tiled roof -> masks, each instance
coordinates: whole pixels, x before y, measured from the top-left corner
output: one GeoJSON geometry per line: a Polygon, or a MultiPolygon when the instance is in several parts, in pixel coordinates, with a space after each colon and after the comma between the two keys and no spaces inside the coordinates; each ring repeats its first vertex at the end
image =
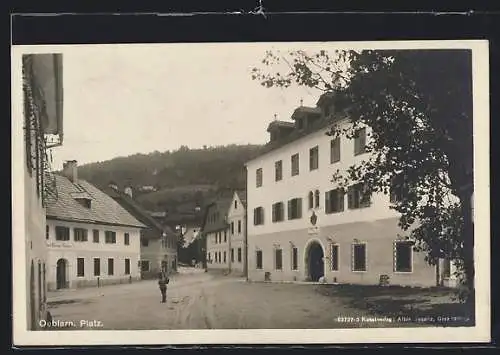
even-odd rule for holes
{"type": "Polygon", "coordinates": [[[282,121],[276,120],[271,122],[270,122],[268,126],[267,131],[269,131],[274,127],[281,127],[292,128],[292,130],[295,126],[295,124],[294,122],[282,121]]]}
{"type": "Polygon", "coordinates": [[[68,178],[56,174],[55,178],[57,193],[57,197],[54,202],[48,203],[46,210],[47,218],[77,221],[87,223],[118,225],[142,228],[147,227],[140,222],[112,198],[86,181],[82,180],[77,181],[77,184],[73,184],[68,178]],[[74,194],[87,194],[91,199],[91,204],[90,208],[85,207],[73,198],[74,194]]]}
{"type": "Polygon", "coordinates": [[[155,218],[138,203],[132,198],[122,191],[116,190],[112,188],[105,189],[106,194],[113,198],[117,202],[125,209],[136,218],[147,226],[156,230],[161,233],[165,232],[167,234],[174,234],[172,230],[169,228],[160,224],[155,218]]]}
{"type": "Polygon", "coordinates": [[[222,230],[228,228],[228,224],[223,217],[227,214],[230,206],[232,202],[232,197],[230,198],[222,198],[218,199],[207,207],[206,213],[204,219],[203,232],[206,233],[222,230]],[[214,223],[207,223],[207,216],[215,212],[219,212],[219,219],[214,223]]]}
{"type": "Polygon", "coordinates": [[[247,197],[246,190],[244,191],[236,191],[236,193],[244,206],[246,208],[247,197]]]}

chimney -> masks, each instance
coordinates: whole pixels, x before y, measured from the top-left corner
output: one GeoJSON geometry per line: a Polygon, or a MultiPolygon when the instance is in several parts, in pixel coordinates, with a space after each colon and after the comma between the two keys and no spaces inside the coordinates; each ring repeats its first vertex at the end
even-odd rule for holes
{"type": "Polygon", "coordinates": [[[71,182],[76,183],[78,180],[77,161],[75,160],[70,160],[63,163],[63,175],[68,178],[71,182]]]}

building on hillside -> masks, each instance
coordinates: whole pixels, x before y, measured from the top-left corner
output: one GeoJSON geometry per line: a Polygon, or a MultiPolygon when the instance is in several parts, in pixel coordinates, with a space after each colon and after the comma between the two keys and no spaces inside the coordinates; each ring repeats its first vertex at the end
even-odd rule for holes
{"type": "Polygon", "coordinates": [[[124,191],[120,191],[116,186],[110,186],[104,191],[139,221],[147,227],[140,230],[140,238],[141,242],[140,247],[140,271],[142,279],[147,279],[156,278],[160,272],[171,273],[177,271],[177,236],[171,228],[163,225],[150,215],[138,202],[133,199],[132,189],[128,186],[124,191]]]}
{"type": "MultiPolygon", "coordinates": [[[[24,203],[24,207],[21,211],[24,225],[24,235],[16,235],[15,224],[13,238],[24,240],[24,255],[15,252],[14,259],[25,257],[26,275],[25,284],[26,298],[22,300],[26,306],[26,330],[40,330],[40,319],[45,319],[47,314],[46,300],[47,290],[46,286],[47,250],[44,238],[46,225],[45,208],[50,199],[54,197],[53,190],[56,182],[50,177],[50,149],[62,145],[63,139],[63,79],[62,54],[24,54],[20,62],[12,64],[22,69],[22,80],[13,83],[13,97],[23,97],[23,111],[19,115],[13,111],[13,143],[12,147],[14,156],[12,170],[19,178],[13,178],[13,190],[24,193],[23,197],[16,195],[16,205],[24,203]]],[[[20,300],[16,293],[19,288],[14,287],[14,299],[20,300]]],[[[16,221],[16,210],[14,210],[14,224],[16,221]]]]}
{"type": "Polygon", "coordinates": [[[227,214],[232,200],[232,198],[223,197],[216,200],[206,206],[204,220],[203,218],[202,237],[204,238],[206,247],[204,253],[206,260],[207,269],[213,269],[228,270],[230,257],[229,252],[229,232],[230,232],[227,214]]]}
{"type": "Polygon", "coordinates": [[[246,191],[235,191],[227,213],[228,217],[229,232],[227,249],[229,255],[228,264],[228,268],[230,272],[245,274],[246,270],[246,191]]]}
{"type": "Polygon", "coordinates": [[[333,94],[324,94],[314,108],[301,106],[294,111],[291,119],[295,122],[274,121],[269,124],[270,141],[261,154],[247,163],[247,209],[250,215],[248,229],[248,270],[250,280],[306,280],[344,283],[377,284],[386,280],[391,284],[431,286],[438,284],[454,285],[453,264],[439,268],[427,264],[423,254],[415,251],[412,242],[402,239],[403,232],[398,226],[398,214],[388,207],[399,199],[397,190],[392,191],[390,196],[383,194],[370,194],[359,184],[352,185],[344,192],[331,181],[336,170],[345,171],[349,166],[361,162],[370,155],[364,151],[369,134],[369,127],[360,128],[353,140],[344,137],[334,138],[325,134],[332,124],[346,127],[349,123],[343,112],[335,107],[333,94]]]}
{"type": "Polygon", "coordinates": [[[146,227],[119,204],[109,196],[86,181],[78,179],[77,161],[67,161],[64,166],[62,175],[55,175],[57,194],[57,199],[47,205],[47,211],[46,242],[48,246],[47,281],[49,290],[53,290],[129,282],[140,279],[139,263],[140,257],[140,230],[146,227]]]}

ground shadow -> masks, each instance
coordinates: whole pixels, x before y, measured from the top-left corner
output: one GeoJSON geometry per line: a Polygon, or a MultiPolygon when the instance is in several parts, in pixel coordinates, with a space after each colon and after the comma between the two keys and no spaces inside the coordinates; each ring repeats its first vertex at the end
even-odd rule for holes
{"type": "Polygon", "coordinates": [[[452,289],[442,287],[422,288],[413,287],[366,285],[317,285],[316,291],[326,296],[333,297],[352,308],[379,316],[390,317],[404,321],[408,323],[453,327],[466,326],[474,326],[473,310],[463,303],[454,300],[454,293],[452,289]]]}

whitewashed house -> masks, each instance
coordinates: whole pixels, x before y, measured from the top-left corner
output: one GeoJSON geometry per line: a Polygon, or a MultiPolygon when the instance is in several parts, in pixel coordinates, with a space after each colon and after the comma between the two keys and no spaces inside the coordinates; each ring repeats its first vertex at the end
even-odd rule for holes
{"type": "Polygon", "coordinates": [[[26,54],[13,62],[13,66],[22,69],[22,80],[13,80],[12,98],[23,97],[23,102],[16,102],[15,106],[24,109],[13,110],[12,123],[12,145],[13,157],[12,162],[13,182],[13,238],[24,241],[24,253],[16,253],[12,256],[17,264],[18,258],[23,258],[26,269],[25,277],[26,297],[18,293],[21,288],[15,286],[13,295],[15,302],[23,302],[26,306],[26,319],[16,318],[13,322],[25,322],[27,330],[40,330],[40,319],[45,319],[47,314],[46,300],[47,292],[46,285],[47,249],[44,239],[46,222],[45,217],[45,209],[54,181],[49,178],[50,166],[48,156],[49,150],[63,144],[63,77],[62,54],[26,54]],[[18,230],[25,231],[18,234],[18,230]]]}
{"type": "Polygon", "coordinates": [[[206,263],[208,269],[228,270],[230,257],[229,252],[229,236],[230,228],[227,215],[232,198],[223,197],[218,199],[207,206],[205,211],[205,215],[203,220],[202,235],[206,243],[206,263]]]}
{"type": "Polygon", "coordinates": [[[228,212],[227,211],[229,230],[229,234],[227,247],[227,251],[229,255],[228,266],[229,271],[235,273],[244,274],[246,270],[246,259],[245,255],[246,249],[246,195],[245,191],[235,191],[228,212]]]}
{"type": "Polygon", "coordinates": [[[132,282],[140,279],[139,261],[140,257],[140,230],[146,227],[109,196],[86,181],[79,179],[76,161],[69,161],[65,163],[62,175],[55,175],[57,191],[57,199],[47,205],[46,243],[48,247],[47,280],[49,290],[53,290],[91,286],[99,286],[108,284],[132,282]]]}
{"type": "Polygon", "coordinates": [[[365,151],[368,128],[361,129],[353,140],[342,137],[333,139],[325,134],[331,124],[349,125],[342,112],[337,112],[331,100],[332,95],[323,95],[315,107],[298,107],[292,116],[294,122],[272,121],[269,126],[270,140],[262,154],[247,163],[248,259],[249,280],[306,280],[344,283],[377,284],[388,277],[389,284],[432,286],[449,282],[453,279],[451,265],[441,265],[441,271],[427,264],[422,253],[415,252],[412,243],[400,238],[404,233],[398,226],[398,214],[388,206],[398,197],[397,193],[365,195],[362,185],[353,185],[344,193],[331,181],[335,170],[344,171],[350,166],[367,158],[365,151]]]}

